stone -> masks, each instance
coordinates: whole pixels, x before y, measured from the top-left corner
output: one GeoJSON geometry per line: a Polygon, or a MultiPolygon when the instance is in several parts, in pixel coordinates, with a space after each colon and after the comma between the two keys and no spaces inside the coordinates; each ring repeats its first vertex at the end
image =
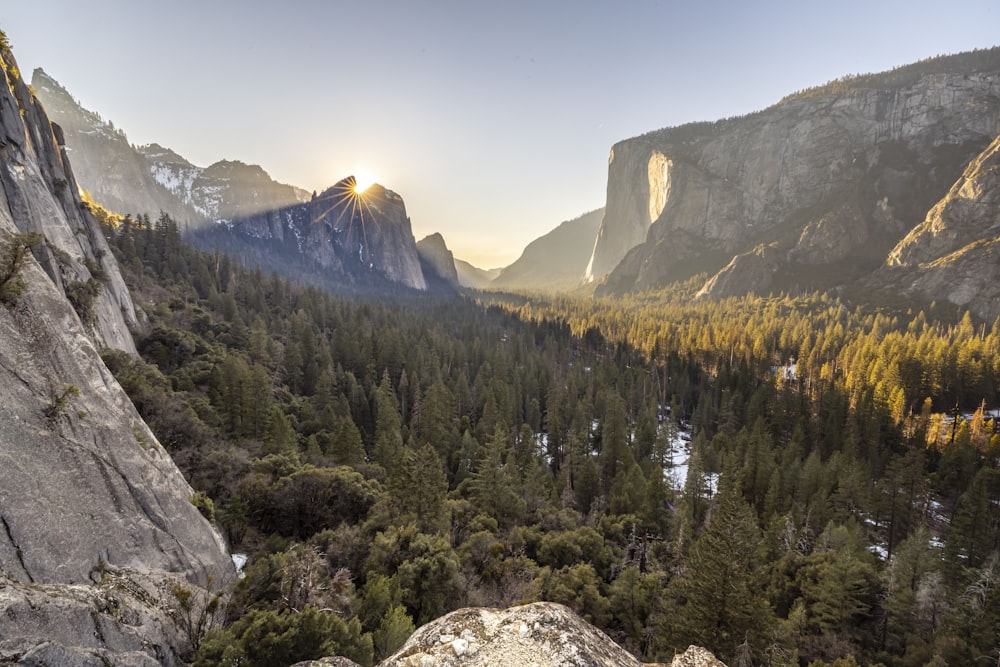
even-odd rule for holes
{"type": "MultiPolygon", "coordinates": [[[[945,57],[869,77],[860,85],[810,91],[787,99],[767,109],[741,117],[664,129],[615,144],[609,166],[605,214],[592,255],[588,277],[598,283],[598,296],[657,288],[704,272],[717,273],[738,255],[748,256],[759,244],[774,245],[788,262],[808,270],[795,269],[794,276],[808,276],[807,287],[824,289],[863,278],[878,270],[892,248],[941,199],[966,167],[1000,132],[1000,49],[945,57]]],[[[912,251],[899,249],[900,262],[912,251]]],[[[971,204],[966,215],[980,215],[971,204]]]]}
{"type": "Polygon", "coordinates": [[[948,192],[928,213],[925,219],[903,238],[889,254],[884,269],[871,278],[870,284],[876,288],[885,286],[930,300],[941,300],[969,310],[984,321],[992,321],[1000,316],[1000,135],[969,165],[948,192]]]}
{"type": "Polygon", "coordinates": [[[37,664],[106,664],[106,657],[117,664],[176,664],[189,645],[169,613],[172,586],[187,586],[198,600],[227,587],[236,573],[221,536],[189,501],[193,491],[142,419],[97,352],[100,346],[136,353],[129,327],[141,322],[97,222],[81,202],[73,172],[49,119],[18,76],[11,53],[2,51],[4,81],[0,83],[0,107],[16,105],[20,127],[4,124],[4,145],[0,155],[0,239],[29,232],[44,236],[19,271],[26,288],[15,302],[0,306],[0,400],[4,414],[0,422],[0,655],[37,664]],[[67,290],[104,272],[92,310],[79,314],[67,299],[67,290]]]}
{"type": "Polygon", "coordinates": [[[424,276],[428,279],[435,278],[452,288],[460,286],[458,274],[453,253],[449,250],[443,237],[440,233],[434,233],[418,241],[416,245],[424,276]]]}
{"type": "Polygon", "coordinates": [[[507,609],[468,608],[452,612],[418,629],[396,653],[379,663],[379,667],[403,667],[432,665],[436,667],[472,666],[483,667],[525,667],[529,665],[571,667],[639,667],[642,663],[600,631],[565,606],[548,602],[539,602],[507,609]],[[442,645],[439,640],[442,635],[460,637],[442,645]]]}

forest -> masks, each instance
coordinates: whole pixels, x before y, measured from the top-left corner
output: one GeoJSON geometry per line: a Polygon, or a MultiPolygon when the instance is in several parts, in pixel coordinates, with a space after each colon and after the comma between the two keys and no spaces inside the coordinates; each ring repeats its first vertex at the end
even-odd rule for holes
{"type": "Polygon", "coordinates": [[[195,665],[274,665],[339,653],[367,666],[391,654],[417,626],[456,608],[549,600],[566,604],[644,661],[667,660],[693,643],[709,648],[729,665],[965,665],[1000,660],[1000,439],[997,412],[1000,371],[1000,322],[984,322],[935,304],[882,307],[815,293],[694,302],[687,286],[620,299],[492,293],[330,293],[187,247],[171,218],[116,216],[92,204],[148,324],[136,337],[141,359],[108,350],[104,359],[196,491],[190,500],[221,528],[233,551],[248,555],[243,577],[219,614],[197,629],[195,665]]]}

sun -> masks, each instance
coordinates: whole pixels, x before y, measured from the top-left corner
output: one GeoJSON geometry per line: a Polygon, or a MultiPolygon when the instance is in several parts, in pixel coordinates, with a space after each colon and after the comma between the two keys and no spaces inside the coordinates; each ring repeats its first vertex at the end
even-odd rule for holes
{"type": "Polygon", "coordinates": [[[353,187],[354,194],[361,194],[376,182],[370,173],[363,171],[357,171],[354,175],[355,183],[353,187]]]}

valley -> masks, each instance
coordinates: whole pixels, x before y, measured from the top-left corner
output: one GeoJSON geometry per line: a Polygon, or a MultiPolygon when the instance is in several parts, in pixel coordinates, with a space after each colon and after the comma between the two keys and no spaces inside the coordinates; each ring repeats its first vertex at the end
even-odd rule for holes
{"type": "Polygon", "coordinates": [[[39,69],[28,88],[4,39],[0,97],[0,402],[6,407],[0,430],[0,664],[283,665],[338,655],[345,665],[484,664],[523,653],[563,664],[667,664],[690,653],[706,664],[811,666],[969,664],[997,658],[1000,611],[1000,345],[997,140],[1000,133],[1000,49],[946,56],[801,92],[749,116],[654,131],[612,147],[606,205],[542,234],[509,266],[486,272],[456,258],[440,233],[416,241],[403,195],[377,183],[362,190],[352,175],[315,194],[273,181],[261,167],[223,159],[203,169],[158,143],[138,148],[39,69]]]}

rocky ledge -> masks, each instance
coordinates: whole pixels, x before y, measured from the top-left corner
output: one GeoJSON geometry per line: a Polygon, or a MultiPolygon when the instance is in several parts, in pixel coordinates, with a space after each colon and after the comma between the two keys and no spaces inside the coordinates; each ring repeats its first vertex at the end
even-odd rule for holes
{"type": "MultiPolygon", "coordinates": [[[[452,612],[418,629],[396,653],[380,663],[378,667],[628,667],[642,667],[642,663],[598,629],[588,623],[566,606],[550,602],[539,602],[506,609],[466,608],[452,612]]],[[[672,667],[726,667],[712,653],[702,648],[693,646],[667,663],[672,667]]],[[[338,667],[357,667],[353,663],[340,657],[300,663],[295,667],[314,667],[334,665],[338,667]]],[[[646,667],[667,667],[648,664],[646,667]]]]}

